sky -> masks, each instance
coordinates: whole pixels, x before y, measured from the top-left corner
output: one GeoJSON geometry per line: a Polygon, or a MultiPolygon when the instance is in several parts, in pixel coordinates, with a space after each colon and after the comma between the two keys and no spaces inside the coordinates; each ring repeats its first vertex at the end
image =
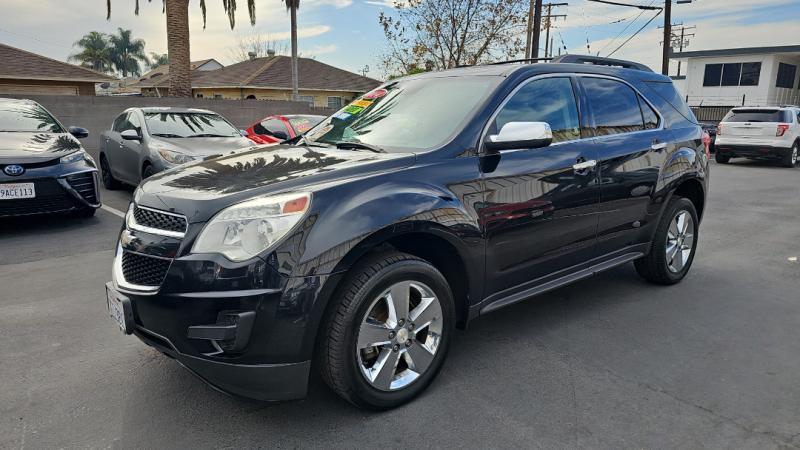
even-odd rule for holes
{"type": "MultiPolygon", "coordinates": [[[[166,28],[160,0],[141,0],[140,16],[134,16],[132,0],[112,0],[112,17],[106,21],[105,0],[0,0],[3,6],[0,18],[0,42],[61,60],[76,52],[72,44],[89,31],[113,32],[119,27],[133,30],[134,36],[145,39],[147,52],[166,53],[166,28]]],[[[377,18],[381,11],[391,13],[393,0],[302,0],[298,14],[300,54],[358,73],[368,68],[367,75],[381,80],[385,75],[380,65],[380,57],[385,47],[385,39],[377,18]]],[[[697,27],[686,51],[741,47],[800,44],[797,26],[800,15],[800,0],[695,0],[690,4],[673,6],[673,22],[697,27]]],[[[553,13],[566,14],[568,18],[556,20],[553,31],[556,47],[571,53],[607,55],[622,45],[612,56],[644,63],[659,71],[660,62],[663,16],[659,16],[640,32],[635,34],[656,13],[630,8],[593,3],[588,0],[557,0],[570,5],[553,9],[553,13]]],[[[207,0],[208,24],[204,30],[198,0],[190,0],[191,55],[193,60],[214,58],[226,65],[233,62],[232,56],[239,41],[258,35],[288,46],[289,16],[282,0],[256,0],[256,26],[250,25],[244,0],[240,0],[236,27],[232,32],[219,0],[207,0]]],[[[663,0],[617,0],[622,2],[650,5],[663,4],[663,0]]],[[[677,66],[674,62],[671,74],[675,73],[677,66]]]]}

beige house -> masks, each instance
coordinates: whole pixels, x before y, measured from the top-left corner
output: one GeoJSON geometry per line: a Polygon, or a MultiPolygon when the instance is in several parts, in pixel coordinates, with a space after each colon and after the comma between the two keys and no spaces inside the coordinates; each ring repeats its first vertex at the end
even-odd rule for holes
{"type": "MultiPolygon", "coordinates": [[[[280,100],[291,100],[291,58],[287,56],[270,56],[261,58],[255,58],[215,70],[207,71],[192,70],[192,88],[193,96],[198,98],[280,100]]],[[[337,68],[312,59],[300,58],[298,62],[300,99],[318,107],[339,108],[358,96],[380,85],[379,81],[337,68]]],[[[142,96],[166,96],[169,88],[169,73],[143,80],[133,86],[141,88],[142,96]]]]}
{"type": "Polygon", "coordinates": [[[95,95],[95,83],[115,82],[115,78],[94,71],[86,68],[66,63],[3,44],[0,44],[0,94],[25,95],[95,95]]]}

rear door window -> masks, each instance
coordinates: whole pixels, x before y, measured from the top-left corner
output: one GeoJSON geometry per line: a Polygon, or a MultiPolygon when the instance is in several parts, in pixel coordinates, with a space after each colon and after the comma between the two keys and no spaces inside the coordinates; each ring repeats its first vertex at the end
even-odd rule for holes
{"type": "Polygon", "coordinates": [[[587,100],[593,113],[596,136],[601,136],[640,131],[645,129],[642,112],[640,108],[638,94],[630,87],[619,81],[601,78],[585,77],[580,80],[586,90],[587,100]]]}
{"type": "Polygon", "coordinates": [[[740,109],[730,111],[723,120],[723,122],[749,122],[753,123],[764,122],[772,123],[785,122],[792,122],[791,114],[785,111],[774,109],[776,110],[752,109],[740,109]]]}

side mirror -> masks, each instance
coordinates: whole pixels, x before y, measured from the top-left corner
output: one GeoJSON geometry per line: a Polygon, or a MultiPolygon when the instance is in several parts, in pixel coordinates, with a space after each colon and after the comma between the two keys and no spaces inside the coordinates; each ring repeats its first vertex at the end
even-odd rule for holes
{"type": "Polygon", "coordinates": [[[81,139],[86,138],[89,136],[89,132],[87,129],[80,127],[75,126],[71,126],[67,129],[69,133],[76,138],[81,139]]]}
{"type": "Polygon", "coordinates": [[[135,130],[129,129],[121,132],[121,136],[123,140],[130,140],[141,141],[142,138],[135,130]]]}
{"type": "Polygon", "coordinates": [[[498,134],[487,136],[484,145],[486,149],[493,152],[502,150],[515,149],[540,148],[549,146],[552,142],[552,132],[548,123],[544,122],[508,122],[502,128],[498,134]]]}
{"type": "Polygon", "coordinates": [[[276,132],[272,132],[271,135],[276,138],[281,140],[285,140],[289,139],[288,135],[286,132],[280,131],[274,131],[276,132]]]}

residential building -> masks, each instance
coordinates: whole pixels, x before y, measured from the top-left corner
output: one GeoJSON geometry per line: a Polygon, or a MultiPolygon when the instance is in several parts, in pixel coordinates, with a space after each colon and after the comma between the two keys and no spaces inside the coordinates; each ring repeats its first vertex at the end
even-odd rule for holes
{"type": "MultiPolygon", "coordinates": [[[[192,95],[197,98],[277,100],[291,100],[292,93],[291,80],[291,58],[287,56],[270,56],[259,58],[252,57],[248,60],[211,71],[192,70],[192,95]]],[[[349,101],[381,84],[379,81],[337,68],[310,58],[299,58],[298,62],[300,99],[314,106],[338,109],[349,101]]],[[[143,96],[165,96],[169,88],[169,73],[143,80],[133,86],[141,88],[143,96]]]]}
{"type": "Polygon", "coordinates": [[[0,43],[0,94],[27,95],[40,95],[44,94],[65,95],[95,95],[95,83],[114,82],[115,78],[83,67],[70,64],[6,45],[0,43]]]}
{"type": "Polygon", "coordinates": [[[688,66],[685,79],[674,79],[676,86],[680,85],[689,105],[695,107],[773,106],[783,104],[800,104],[800,88],[798,84],[800,60],[800,44],[792,46],[741,48],[682,52],[673,54],[672,59],[686,61],[688,66]]]}

